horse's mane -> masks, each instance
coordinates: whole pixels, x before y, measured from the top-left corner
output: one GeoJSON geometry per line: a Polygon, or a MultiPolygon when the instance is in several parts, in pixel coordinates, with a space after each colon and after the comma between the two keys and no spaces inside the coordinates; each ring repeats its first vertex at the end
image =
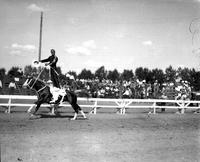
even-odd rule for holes
{"type": "Polygon", "coordinates": [[[39,78],[32,76],[31,77],[31,78],[36,80],[40,82],[42,84],[46,86],[47,85],[44,81],[39,78]]]}

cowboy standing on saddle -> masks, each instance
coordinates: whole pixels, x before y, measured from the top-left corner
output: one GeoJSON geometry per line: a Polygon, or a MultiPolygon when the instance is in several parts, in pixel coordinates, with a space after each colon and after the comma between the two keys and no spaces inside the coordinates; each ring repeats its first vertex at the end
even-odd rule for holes
{"type": "Polygon", "coordinates": [[[57,64],[58,58],[55,54],[55,50],[53,49],[51,49],[51,56],[50,56],[46,59],[41,60],[39,61],[43,63],[45,62],[49,62],[45,65],[49,65],[50,67],[50,73],[51,81],[53,82],[53,86],[59,88],[60,88],[59,80],[58,75],[56,64],[57,64]]]}

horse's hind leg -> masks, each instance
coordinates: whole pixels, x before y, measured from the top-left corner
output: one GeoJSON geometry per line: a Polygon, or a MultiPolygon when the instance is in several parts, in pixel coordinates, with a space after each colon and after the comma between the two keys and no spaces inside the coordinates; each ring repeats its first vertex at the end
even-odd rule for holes
{"type": "Polygon", "coordinates": [[[72,104],[72,106],[75,111],[74,117],[70,120],[76,120],[78,113],[79,111],[85,120],[87,118],[85,114],[78,104],[77,103],[73,103],[75,104],[72,104]]]}

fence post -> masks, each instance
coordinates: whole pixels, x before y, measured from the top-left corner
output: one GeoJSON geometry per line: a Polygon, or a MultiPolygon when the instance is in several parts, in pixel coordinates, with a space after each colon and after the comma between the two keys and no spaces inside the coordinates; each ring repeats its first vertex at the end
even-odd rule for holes
{"type": "Polygon", "coordinates": [[[97,110],[97,100],[96,98],[93,109],[94,110],[90,111],[90,115],[91,113],[96,114],[97,110]]]}
{"type": "Polygon", "coordinates": [[[181,104],[181,114],[184,114],[185,108],[185,101],[183,100],[181,104]]]}
{"type": "Polygon", "coordinates": [[[123,101],[123,105],[121,114],[123,114],[124,115],[126,110],[125,107],[126,103],[127,102],[123,101]]]}
{"type": "Polygon", "coordinates": [[[94,110],[94,114],[96,114],[97,110],[97,100],[95,101],[94,110]]]}
{"type": "Polygon", "coordinates": [[[154,102],[153,105],[153,114],[156,114],[156,102],[154,102]]]}
{"type": "Polygon", "coordinates": [[[120,106],[120,114],[125,114],[125,101],[122,99],[120,106]]]}
{"type": "Polygon", "coordinates": [[[11,112],[11,96],[9,96],[8,105],[8,109],[4,112],[9,113],[11,112]]]}

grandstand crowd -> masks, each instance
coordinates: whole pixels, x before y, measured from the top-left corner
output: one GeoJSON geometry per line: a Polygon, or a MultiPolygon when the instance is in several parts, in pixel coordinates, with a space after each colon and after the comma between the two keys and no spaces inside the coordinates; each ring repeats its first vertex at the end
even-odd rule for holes
{"type": "MultiPolygon", "coordinates": [[[[159,69],[156,71],[151,71],[147,69],[143,68],[138,68],[132,76],[132,71],[126,71],[126,74],[131,74],[129,77],[116,77],[112,79],[105,75],[100,75],[103,73],[105,73],[105,69],[101,67],[96,71],[94,77],[88,77],[87,73],[83,73],[78,75],[68,72],[68,73],[64,75],[60,72],[60,81],[61,87],[72,91],[85,90],[90,97],[97,98],[118,98],[141,99],[200,99],[200,95],[197,92],[199,88],[199,84],[198,80],[200,73],[194,70],[182,69],[182,73],[187,75],[187,80],[177,76],[177,71],[174,72],[173,68],[169,66],[168,70],[172,75],[168,75],[173,79],[167,79],[166,75],[164,79],[160,79],[156,80],[158,76],[164,75],[159,69]],[[100,68],[101,70],[98,76],[96,73],[100,68]],[[148,79],[149,74],[151,74],[151,79],[148,79]],[[82,79],[85,77],[91,79],[82,79]],[[141,73],[136,73],[137,70],[141,73]],[[148,78],[146,80],[141,78],[148,78]],[[155,75],[157,72],[159,75],[155,75]],[[139,76],[139,74],[143,76],[144,77],[139,76]]],[[[26,79],[29,74],[35,77],[39,76],[38,75],[37,70],[32,68],[31,66],[27,66],[24,71],[16,67],[12,68],[6,75],[4,69],[0,71],[0,94],[11,95],[36,95],[36,91],[28,89],[24,89],[22,86],[26,79]]],[[[49,71],[44,71],[48,69],[44,69],[42,75],[40,75],[40,79],[47,83],[49,76],[49,71]]],[[[85,97],[84,94],[79,93],[79,97],[85,97]]],[[[81,71],[86,72],[86,70],[81,71]]],[[[181,70],[179,70],[180,75],[181,70]]]]}
{"type": "Polygon", "coordinates": [[[113,81],[108,79],[104,79],[100,81],[99,79],[80,80],[76,79],[75,84],[71,84],[70,88],[67,84],[66,87],[72,90],[82,89],[86,89],[90,96],[96,98],[129,98],[144,99],[149,98],[160,99],[158,98],[167,99],[190,99],[191,97],[191,88],[188,82],[186,81],[180,80],[176,81],[178,82],[172,83],[173,82],[160,84],[157,80],[152,84],[146,82],[146,80],[139,81],[137,78],[137,80],[125,81],[120,81],[118,80],[114,82],[113,81]]]}
{"type": "MultiPolygon", "coordinates": [[[[82,89],[86,90],[90,97],[97,98],[118,98],[141,99],[145,99],[149,98],[160,99],[191,99],[192,96],[190,84],[186,81],[180,79],[175,82],[168,82],[161,84],[156,80],[153,84],[147,83],[145,79],[141,81],[137,79],[128,81],[124,80],[119,80],[113,81],[109,79],[103,79],[101,80],[97,78],[95,79],[74,79],[74,77],[69,75],[61,87],[69,90],[74,91],[82,89]]],[[[22,88],[22,85],[25,80],[22,78],[15,78],[9,82],[11,83],[4,84],[0,81],[0,94],[21,95],[33,95],[36,93],[32,90],[22,88]]],[[[80,93],[80,97],[83,97],[80,93]]]]}

